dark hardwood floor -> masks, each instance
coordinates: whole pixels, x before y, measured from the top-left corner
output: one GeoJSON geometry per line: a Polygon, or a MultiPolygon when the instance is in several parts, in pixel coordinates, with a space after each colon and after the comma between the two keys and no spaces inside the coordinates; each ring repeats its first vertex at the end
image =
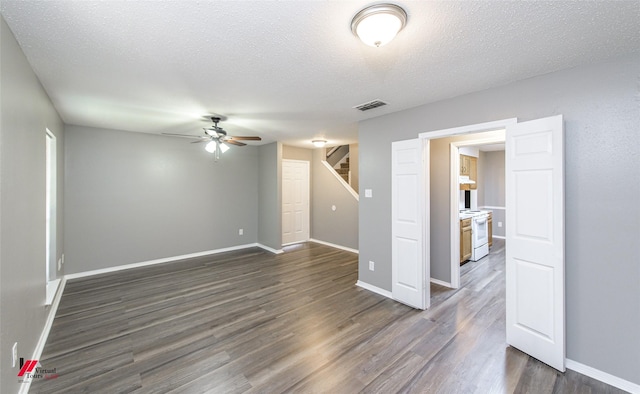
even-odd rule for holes
{"type": "Polygon", "coordinates": [[[31,393],[220,393],[235,392],[276,393],[285,392],[318,393],[619,393],[617,389],[571,371],[561,374],[505,344],[504,241],[497,240],[488,257],[462,266],[461,289],[453,290],[432,284],[432,308],[420,312],[354,285],[357,279],[357,255],[312,243],[290,246],[283,255],[274,255],[256,248],[75,280],[68,282],[40,363],[46,369],[56,368],[57,379],[33,381],[31,393]]]}

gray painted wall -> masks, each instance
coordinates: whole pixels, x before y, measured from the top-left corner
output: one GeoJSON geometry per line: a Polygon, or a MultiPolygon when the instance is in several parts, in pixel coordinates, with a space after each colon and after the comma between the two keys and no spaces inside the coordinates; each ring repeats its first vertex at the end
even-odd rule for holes
{"type": "Polygon", "coordinates": [[[313,153],[312,172],[312,185],[313,195],[312,204],[311,237],[315,239],[358,250],[358,202],[353,196],[341,183],[331,171],[322,164],[324,149],[315,149],[313,153]],[[332,205],[336,205],[336,212],[331,209],[332,205]]]}
{"type": "Polygon", "coordinates": [[[201,144],[191,144],[188,140],[166,136],[73,126],[66,126],[66,176],[65,197],[67,204],[65,220],[67,273],[81,272],[257,242],[258,192],[258,162],[257,147],[230,148],[217,163],[201,144]],[[244,230],[244,236],[237,235],[240,228],[244,230]]]}
{"type": "Polygon", "coordinates": [[[259,156],[258,161],[259,168],[258,189],[259,204],[258,217],[258,242],[266,246],[276,250],[280,250],[282,245],[282,220],[281,213],[282,209],[281,190],[281,176],[282,144],[275,142],[270,144],[264,145],[258,147],[259,156]]]}
{"type": "MultiPolygon", "coordinates": [[[[506,195],[505,192],[505,151],[490,151],[488,152],[480,152],[480,156],[478,162],[479,182],[478,186],[479,190],[479,206],[500,207],[504,207],[506,195]]],[[[493,213],[493,235],[504,237],[506,233],[505,226],[505,209],[489,208],[493,213]],[[499,222],[502,223],[502,227],[497,226],[499,222]]]]}
{"type": "Polygon", "coordinates": [[[313,158],[313,149],[309,149],[296,147],[287,145],[282,145],[282,158],[290,160],[299,160],[311,162],[313,158]]]}
{"type": "Polygon", "coordinates": [[[505,151],[492,151],[490,152],[483,152],[481,156],[482,167],[479,170],[482,175],[482,190],[484,205],[504,207],[506,195],[505,190],[505,151]]]}
{"type": "MultiPolygon", "coordinates": [[[[606,62],[574,68],[516,82],[503,86],[363,121],[359,126],[361,189],[373,188],[373,198],[363,198],[360,205],[360,249],[359,280],[391,291],[391,178],[390,171],[391,141],[415,138],[418,133],[515,117],[522,121],[562,114],[565,120],[566,325],[568,358],[640,385],[640,335],[640,261],[635,248],[640,230],[640,205],[636,202],[640,191],[640,168],[636,158],[640,156],[640,112],[638,108],[638,82],[640,66],[640,55],[635,55],[606,62]],[[366,269],[367,260],[377,261],[375,273],[366,269]]],[[[445,243],[449,233],[448,227],[439,230],[445,243]]]]}
{"type": "Polygon", "coordinates": [[[14,342],[18,342],[18,356],[27,359],[32,357],[50,309],[45,306],[45,131],[48,127],[57,136],[57,155],[59,160],[58,181],[57,261],[62,256],[64,243],[63,224],[64,201],[63,194],[64,169],[62,165],[64,154],[64,134],[63,125],[51,102],[31,68],[4,19],[0,16],[0,84],[2,88],[0,98],[0,314],[0,393],[17,393],[20,385],[17,378],[18,369],[11,367],[11,348],[14,342]]]}

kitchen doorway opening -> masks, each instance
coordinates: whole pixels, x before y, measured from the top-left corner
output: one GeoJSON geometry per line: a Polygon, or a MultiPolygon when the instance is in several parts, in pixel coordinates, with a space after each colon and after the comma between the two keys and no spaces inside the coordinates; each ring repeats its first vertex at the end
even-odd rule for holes
{"type": "MultiPolygon", "coordinates": [[[[505,135],[505,129],[487,133],[468,134],[469,138],[463,141],[451,142],[450,147],[450,215],[451,243],[450,247],[451,255],[451,288],[460,288],[461,244],[460,215],[463,210],[473,211],[481,215],[486,211],[492,211],[492,218],[499,218],[493,222],[500,223],[501,230],[506,213],[504,201],[504,157],[501,162],[503,174],[498,184],[492,182],[492,186],[500,189],[490,194],[494,196],[502,192],[502,198],[496,203],[486,204],[486,189],[487,183],[484,175],[486,167],[481,159],[477,161],[477,179],[472,179],[475,189],[464,192],[468,200],[464,201],[460,188],[461,161],[459,156],[463,154],[480,158],[480,152],[504,151],[505,135]]],[[[493,231],[493,227],[484,223],[484,230],[493,231]]],[[[472,241],[471,249],[476,248],[472,241]]],[[[475,222],[475,217],[470,218],[475,222]]],[[[476,234],[471,234],[473,239],[476,234]]]]}
{"type": "MultiPolygon", "coordinates": [[[[506,305],[506,338],[508,344],[563,372],[565,368],[565,302],[564,271],[565,265],[564,242],[564,121],[561,114],[519,123],[512,119],[441,130],[420,134],[427,158],[423,163],[425,168],[424,197],[431,200],[431,204],[418,204],[423,210],[425,229],[423,236],[430,250],[419,259],[434,275],[434,262],[440,276],[453,282],[460,277],[447,272],[451,261],[451,240],[459,237],[459,225],[452,225],[459,217],[459,205],[451,204],[452,197],[457,194],[460,186],[458,181],[460,161],[458,146],[436,140],[442,137],[452,137],[452,142],[469,141],[469,135],[486,131],[505,130],[505,171],[506,191],[505,206],[510,210],[506,220],[506,240],[510,247],[505,251],[506,305]],[[448,171],[429,173],[437,167],[429,158],[442,158],[445,164],[439,163],[448,171]],[[430,227],[439,228],[450,227],[450,232],[435,231],[427,232],[430,227]],[[439,144],[441,149],[430,149],[432,144],[439,144]],[[430,178],[439,182],[434,185],[430,178]]],[[[424,292],[429,295],[429,286],[423,286],[424,292]]],[[[460,270],[456,263],[453,269],[460,270]]],[[[446,286],[454,283],[441,283],[446,286]]]]}

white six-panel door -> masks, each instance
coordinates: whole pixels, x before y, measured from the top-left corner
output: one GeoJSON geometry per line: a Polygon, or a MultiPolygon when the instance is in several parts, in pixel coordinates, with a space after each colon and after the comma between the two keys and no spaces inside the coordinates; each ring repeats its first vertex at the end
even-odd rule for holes
{"type": "Polygon", "coordinates": [[[425,235],[423,223],[425,201],[423,171],[423,151],[419,139],[392,142],[392,296],[396,300],[419,309],[426,309],[429,305],[430,297],[429,280],[429,268],[424,262],[424,240],[425,235]]]}
{"type": "Polygon", "coordinates": [[[563,120],[562,115],[516,124],[507,128],[506,140],[506,299],[507,343],[561,371],[565,371],[564,277],[564,174],[563,120]]]}
{"type": "Polygon", "coordinates": [[[299,242],[303,242],[309,240],[309,219],[310,215],[309,200],[309,162],[296,160],[282,160],[282,241],[283,245],[299,242]]]}

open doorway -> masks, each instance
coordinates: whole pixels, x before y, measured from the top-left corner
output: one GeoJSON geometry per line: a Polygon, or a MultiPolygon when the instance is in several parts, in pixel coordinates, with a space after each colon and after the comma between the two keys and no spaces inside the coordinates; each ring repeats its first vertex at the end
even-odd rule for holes
{"type": "MultiPolygon", "coordinates": [[[[507,343],[561,371],[565,371],[564,236],[564,131],[562,114],[518,123],[516,118],[424,133],[418,139],[392,142],[392,298],[412,306],[412,297],[430,299],[430,286],[426,286],[423,278],[434,278],[434,267],[444,268],[442,274],[452,281],[457,276],[451,276],[451,239],[458,236],[458,225],[453,230],[451,224],[459,215],[458,206],[451,204],[451,196],[458,192],[459,156],[451,154],[447,143],[441,152],[430,148],[439,138],[447,136],[455,138],[486,131],[505,130],[506,207],[510,210],[506,220],[506,240],[509,244],[505,259],[507,343]],[[437,167],[431,160],[437,156],[444,157],[446,170],[443,188],[433,184],[435,177],[429,172],[437,167]],[[414,291],[409,294],[402,293],[399,289],[408,288],[408,283],[414,291]],[[433,252],[443,246],[446,258],[433,252]],[[452,174],[456,174],[456,180],[451,181],[452,174]]],[[[414,307],[421,309],[428,308],[429,302],[414,307]]],[[[450,150],[458,150],[454,144],[450,150]]],[[[457,142],[469,139],[461,138],[457,142]]]]}
{"type": "Polygon", "coordinates": [[[57,247],[57,155],[56,136],[48,129],[46,129],[45,140],[45,205],[46,236],[45,251],[45,269],[46,291],[46,304],[49,305],[52,301],[60,281],[57,278],[57,270],[61,267],[58,267],[56,262],[57,252],[56,245],[57,247]]]}
{"type": "Polygon", "coordinates": [[[505,130],[498,130],[494,132],[471,134],[463,141],[451,142],[450,147],[451,172],[450,176],[451,216],[451,287],[456,288],[460,287],[460,265],[476,262],[490,253],[493,237],[505,239],[504,227],[506,211],[505,202],[505,130]]]}

